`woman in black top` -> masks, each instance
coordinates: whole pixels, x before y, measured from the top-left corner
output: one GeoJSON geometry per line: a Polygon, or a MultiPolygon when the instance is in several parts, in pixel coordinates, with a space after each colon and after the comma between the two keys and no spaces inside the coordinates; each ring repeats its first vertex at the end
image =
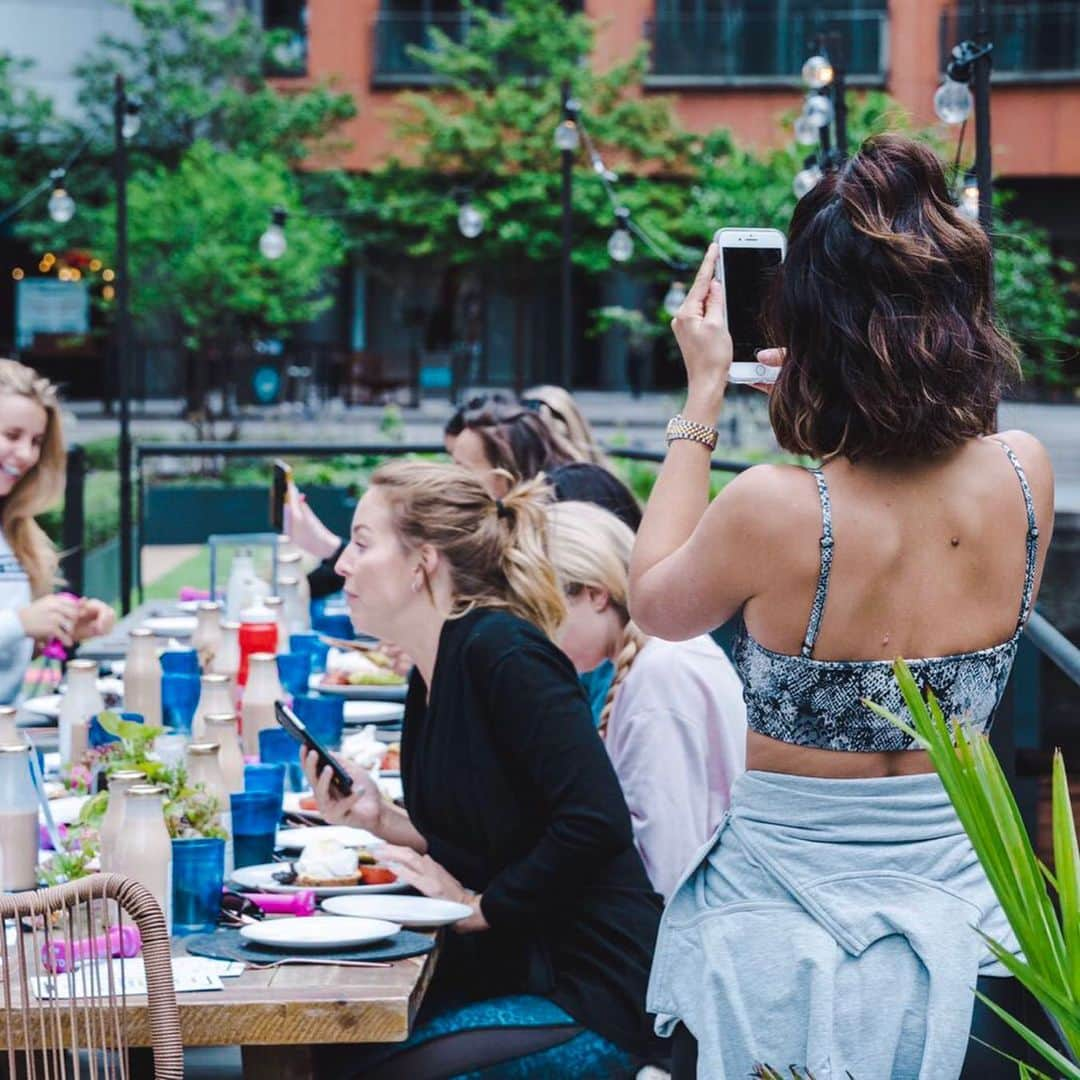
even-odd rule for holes
{"type": "Polygon", "coordinates": [[[660,908],[632,842],[628,810],[573,667],[547,636],[563,617],[563,597],[544,551],[544,486],[532,481],[495,500],[474,475],[454,466],[404,461],[379,468],[354,515],[351,542],[338,562],[356,629],[395,641],[414,659],[401,748],[406,811],[384,802],[367,773],[356,770],[353,794],[339,800],[309,754],[304,764],[327,820],[367,828],[389,843],[379,857],[395,863],[401,876],[424,894],[468,903],[474,913],[448,935],[416,1032],[368,1077],[455,1075],[513,1058],[516,1076],[630,1076],[651,1045],[643,1001],[660,908]]]}

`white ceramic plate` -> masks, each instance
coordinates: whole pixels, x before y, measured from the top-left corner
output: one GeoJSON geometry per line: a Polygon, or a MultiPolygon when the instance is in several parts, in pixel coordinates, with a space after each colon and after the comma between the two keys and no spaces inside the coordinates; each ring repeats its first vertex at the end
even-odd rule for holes
{"type": "Polygon", "coordinates": [[[406,927],[421,929],[431,929],[452,924],[471,915],[472,909],[464,904],[421,896],[340,896],[326,899],[322,904],[323,910],[338,916],[386,919],[406,927]]]}
{"type": "Polygon", "coordinates": [[[386,884],[376,885],[330,886],[311,887],[296,885],[284,885],[275,880],[272,875],[276,872],[287,869],[287,863],[282,862],[237,868],[232,875],[232,880],[243,888],[259,892],[271,892],[292,894],[309,889],[318,897],[342,895],[361,895],[403,891],[409,887],[401,880],[386,884]]]}
{"type": "Polygon", "coordinates": [[[351,827],[326,825],[322,826],[303,827],[279,830],[276,837],[277,846],[289,851],[302,851],[308,844],[318,840],[331,840],[348,847],[373,847],[384,843],[373,834],[364,830],[351,827]]]}
{"type": "Polygon", "coordinates": [[[188,615],[179,615],[175,616],[155,616],[145,619],[141,626],[152,630],[157,637],[186,637],[192,634],[197,624],[197,617],[188,615]]]}
{"type": "Polygon", "coordinates": [[[391,801],[397,802],[403,798],[403,787],[400,775],[392,776],[381,775],[376,781],[380,789],[391,801]]]}
{"type": "Polygon", "coordinates": [[[312,951],[348,948],[384,940],[400,932],[401,926],[389,921],[372,918],[351,918],[314,916],[271,919],[246,925],[239,931],[243,938],[261,945],[291,950],[312,951]]]}
{"type": "Polygon", "coordinates": [[[402,703],[383,701],[359,700],[347,700],[344,705],[344,722],[348,725],[364,725],[368,724],[400,726],[404,715],[404,707],[402,703]]]}
{"type": "Polygon", "coordinates": [[[404,702],[408,684],[384,685],[323,685],[322,681],[323,677],[322,673],[315,673],[310,678],[309,687],[312,691],[359,701],[404,702]]]}
{"type": "Polygon", "coordinates": [[[28,719],[22,722],[40,722],[40,720],[54,720],[58,719],[63,696],[57,693],[53,694],[41,695],[27,699],[21,703],[21,708],[35,717],[40,719],[36,721],[28,719]]]}

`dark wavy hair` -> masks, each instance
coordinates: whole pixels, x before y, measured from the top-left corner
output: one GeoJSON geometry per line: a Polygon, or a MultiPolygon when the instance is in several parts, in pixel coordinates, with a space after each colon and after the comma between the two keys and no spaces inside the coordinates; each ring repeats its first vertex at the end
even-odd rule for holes
{"type": "Polygon", "coordinates": [[[841,454],[849,459],[926,458],[945,452],[972,437],[993,432],[1003,378],[1017,367],[1016,347],[995,324],[992,312],[992,265],[990,244],[980,227],[961,215],[952,201],[941,163],[930,149],[903,136],[883,135],[870,138],[842,168],[827,175],[797,204],[792,218],[786,261],[775,279],[765,315],[768,336],[788,353],[770,397],[770,418],[779,444],[789,451],[825,458],[841,454]]]}
{"type": "Polygon", "coordinates": [[[575,460],[574,451],[552,432],[536,413],[517,403],[488,399],[475,408],[466,407],[461,413],[461,428],[454,435],[467,429],[476,433],[481,440],[485,455],[493,468],[507,471],[517,483],[575,460]]]}

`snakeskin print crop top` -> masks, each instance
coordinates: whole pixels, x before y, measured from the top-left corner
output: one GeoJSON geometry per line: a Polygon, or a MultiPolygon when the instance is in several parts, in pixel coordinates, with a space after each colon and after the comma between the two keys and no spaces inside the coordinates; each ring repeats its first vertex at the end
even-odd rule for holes
{"type": "MultiPolygon", "coordinates": [[[[822,749],[873,752],[919,749],[909,737],[861,703],[865,699],[879,703],[900,717],[909,717],[889,660],[834,661],[813,659],[812,654],[824,610],[833,555],[832,512],[824,473],[813,469],[822,506],[819,580],[800,656],[777,653],[759,644],[749,633],[741,616],[733,646],[733,661],[743,681],[749,729],[785,742],[822,749]]],[[[1012,448],[995,439],[1005,449],[1019,480],[1027,512],[1026,568],[1019,617],[1011,639],[983,650],[906,661],[919,684],[933,688],[946,717],[961,717],[975,730],[988,731],[1004,690],[1031,605],[1038,545],[1038,533],[1031,491],[1024,471],[1012,448]]]]}

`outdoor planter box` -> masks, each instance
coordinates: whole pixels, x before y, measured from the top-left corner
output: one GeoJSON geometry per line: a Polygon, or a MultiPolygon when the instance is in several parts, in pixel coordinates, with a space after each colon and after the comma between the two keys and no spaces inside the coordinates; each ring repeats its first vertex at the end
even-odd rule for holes
{"type": "MultiPolygon", "coordinates": [[[[269,477],[266,487],[170,484],[148,485],[144,492],[141,544],[190,544],[205,543],[210,535],[264,532],[271,531],[269,477]]],[[[343,537],[348,534],[357,496],[345,487],[305,487],[304,492],[311,507],[328,528],[343,537]]]]}

